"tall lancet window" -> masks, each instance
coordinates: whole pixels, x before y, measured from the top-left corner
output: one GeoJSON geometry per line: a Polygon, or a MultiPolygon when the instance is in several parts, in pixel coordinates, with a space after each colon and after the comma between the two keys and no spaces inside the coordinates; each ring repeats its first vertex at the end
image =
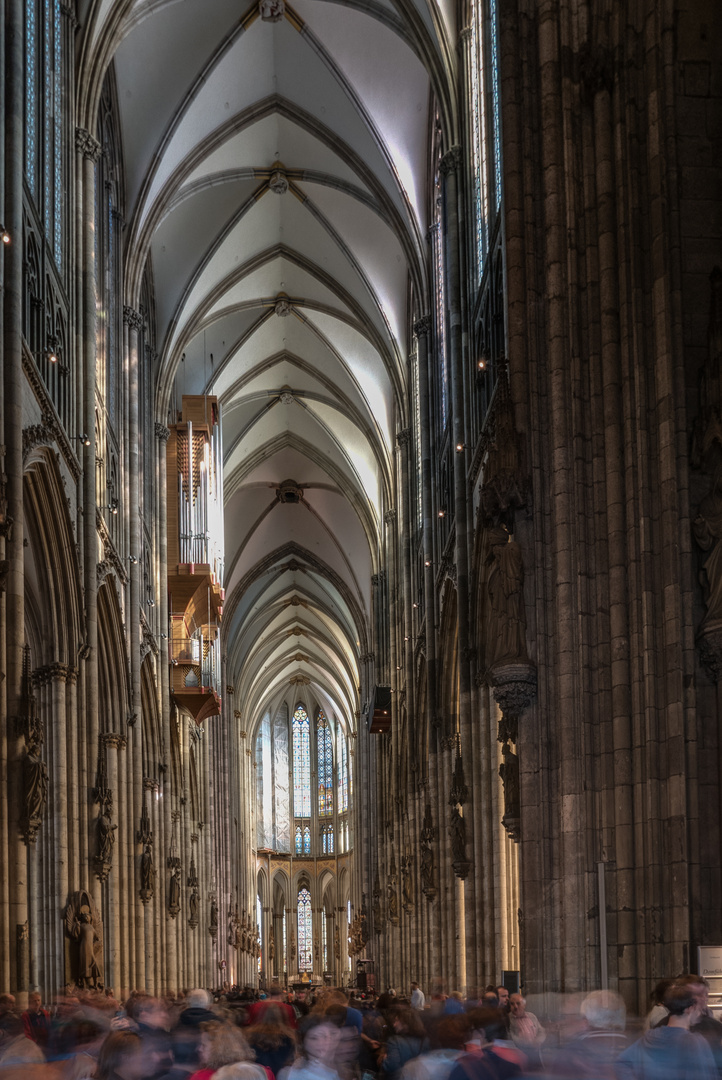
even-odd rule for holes
{"type": "Polygon", "coordinates": [[[294,783],[294,813],[295,817],[311,818],[311,770],[310,725],[308,715],[303,705],[299,704],[294,713],[292,729],[293,735],[294,783]]]}
{"type": "Polygon", "coordinates": [[[58,269],[62,269],[64,224],[63,215],[63,196],[66,185],[65,148],[63,117],[63,66],[65,60],[63,42],[63,14],[60,0],[26,0],[25,7],[25,172],[27,181],[58,269]]]}
{"type": "Polygon", "coordinates": [[[471,30],[471,49],[470,64],[471,86],[472,160],[475,232],[476,245],[475,254],[478,279],[482,276],[485,256],[488,248],[488,176],[485,95],[485,54],[483,8],[482,0],[474,2],[471,30]]]}
{"type": "Polygon", "coordinates": [[[338,782],[338,811],[340,815],[348,810],[348,776],[347,747],[346,738],[339,725],[337,740],[338,782]]]}
{"type": "Polygon", "coordinates": [[[300,971],[311,971],[313,967],[313,935],[310,891],[305,887],[299,890],[297,902],[298,938],[298,958],[300,971]]]}
{"type": "Polygon", "coordinates": [[[327,719],[321,710],[319,709],[317,723],[317,752],[318,774],[318,812],[320,817],[332,815],[333,811],[333,747],[332,738],[327,719]]]}

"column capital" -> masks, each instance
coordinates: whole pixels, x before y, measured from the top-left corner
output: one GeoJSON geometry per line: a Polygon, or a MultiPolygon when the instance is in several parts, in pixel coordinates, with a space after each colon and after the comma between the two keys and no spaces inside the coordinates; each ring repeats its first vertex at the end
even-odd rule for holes
{"type": "Polygon", "coordinates": [[[428,336],[431,329],[431,315],[426,315],[419,318],[413,325],[413,332],[417,337],[428,336]]]}
{"type": "Polygon", "coordinates": [[[144,318],[141,312],[138,311],[130,306],[126,305],[123,309],[123,318],[125,323],[129,325],[130,328],[139,332],[143,329],[144,323],[144,318]]]}
{"type": "Polygon", "coordinates": [[[397,434],[396,438],[398,446],[408,446],[411,441],[411,427],[400,430],[397,434]]]}
{"type": "Polygon", "coordinates": [[[440,165],[440,173],[445,176],[460,169],[462,162],[462,153],[460,145],[455,145],[441,158],[440,165]]]}
{"type": "Polygon", "coordinates": [[[388,524],[392,524],[396,522],[397,518],[397,510],[392,508],[385,513],[384,517],[384,521],[388,524]]]}
{"type": "Polygon", "coordinates": [[[170,431],[165,425],[160,422],[155,422],[155,434],[158,439],[164,442],[168,441],[170,435],[170,431]]]}
{"type": "Polygon", "coordinates": [[[76,127],[76,149],[82,153],[84,157],[97,163],[102,153],[102,148],[100,143],[84,128],[76,127]]]}
{"type": "Polygon", "coordinates": [[[127,741],[126,737],[116,732],[107,732],[102,735],[101,738],[106,747],[114,747],[117,749],[125,749],[127,745],[127,741]]]}

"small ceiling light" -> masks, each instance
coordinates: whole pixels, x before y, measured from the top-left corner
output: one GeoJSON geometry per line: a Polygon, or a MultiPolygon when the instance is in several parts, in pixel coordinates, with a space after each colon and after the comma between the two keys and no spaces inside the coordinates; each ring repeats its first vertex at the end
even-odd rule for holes
{"type": "Polygon", "coordinates": [[[6,228],[2,225],[0,225],[0,238],[3,244],[8,245],[11,243],[11,238],[9,233],[6,228]]]}

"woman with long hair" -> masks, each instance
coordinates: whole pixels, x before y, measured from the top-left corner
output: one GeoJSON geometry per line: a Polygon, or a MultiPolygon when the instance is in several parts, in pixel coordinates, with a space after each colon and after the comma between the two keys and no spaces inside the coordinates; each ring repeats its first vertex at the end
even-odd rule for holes
{"type": "Polygon", "coordinates": [[[95,1080],[141,1080],[146,1074],[147,1065],[142,1052],[142,1041],[136,1033],[128,1030],[118,1030],[110,1032],[103,1043],[99,1053],[95,1076],[95,1080]]]}
{"type": "Polygon", "coordinates": [[[295,1035],[288,1022],[284,1010],[274,1003],[269,1003],[262,1014],[260,1021],[247,1029],[247,1039],[251,1049],[255,1052],[256,1062],[271,1071],[275,1077],[282,1068],[292,1064],[295,1056],[296,1048],[295,1035]]]}
{"type": "Polygon", "coordinates": [[[191,1076],[190,1080],[209,1080],[217,1070],[224,1066],[242,1062],[253,1062],[253,1054],[239,1029],[227,1022],[214,1021],[201,1023],[200,1059],[202,1067],[191,1076]]]}

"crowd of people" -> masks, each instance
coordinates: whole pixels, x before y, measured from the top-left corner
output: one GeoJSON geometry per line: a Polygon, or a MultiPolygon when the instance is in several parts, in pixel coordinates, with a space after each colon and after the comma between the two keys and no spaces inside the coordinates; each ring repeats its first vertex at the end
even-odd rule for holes
{"type": "Polygon", "coordinates": [[[538,1076],[571,1080],[712,1080],[722,1077],[722,1025],[709,1010],[707,982],[698,975],[686,975],[658,984],[650,1011],[644,1020],[628,1018],[622,997],[610,990],[567,996],[556,1004],[554,1015],[537,1017],[522,995],[494,985],[470,997],[435,987],[427,998],[418,983],[412,983],[407,997],[390,990],[380,994],[326,988],[294,993],[271,991],[268,995],[237,988],[213,994],[199,988],[174,1001],[134,992],[121,1004],[110,991],[65,991],[46,1009],[39,994],[29,994],[27,1010],[19,1010],[11,994],[0,995],[0,1075],[38,1080],[322,1080],[500,1080],[538,1076]]]}

